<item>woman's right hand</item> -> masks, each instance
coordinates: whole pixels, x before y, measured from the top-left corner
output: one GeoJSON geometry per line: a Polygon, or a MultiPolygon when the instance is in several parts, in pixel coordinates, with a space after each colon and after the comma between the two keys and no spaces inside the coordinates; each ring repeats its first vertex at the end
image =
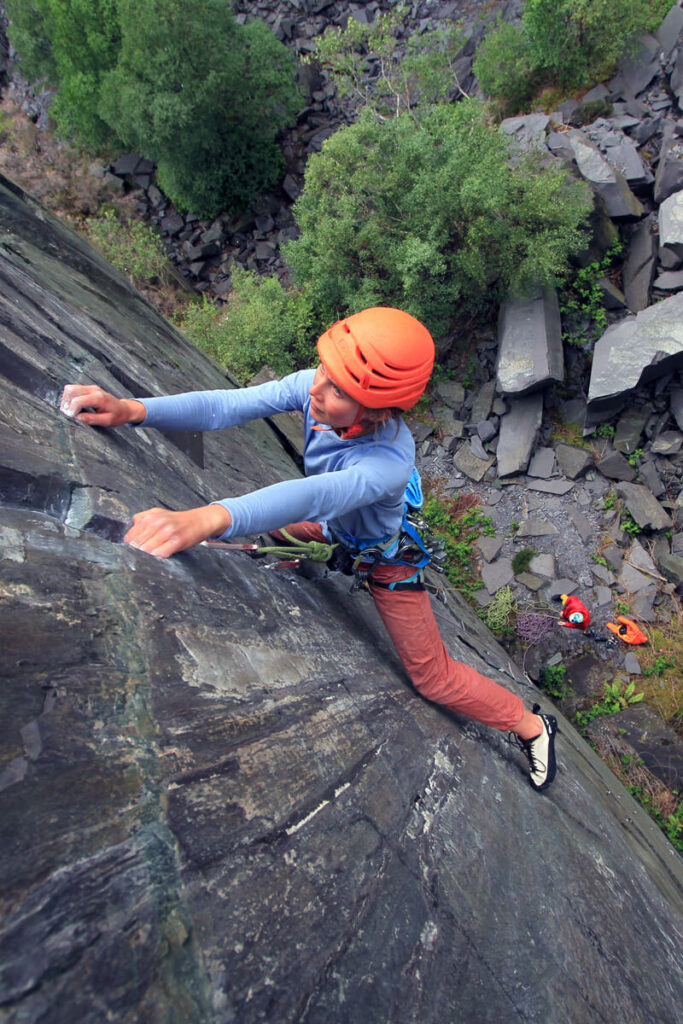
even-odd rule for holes
{"type": "Polygon", "coordinates": [[[115,427],[130,423],[141,423],[146,415],[146,409],[142,402],[132,399],[120,399],[108,393],[96,385],[66,385],[63,391],[60,407],[61,412],[70,417],[92,426],[115,427]]]}

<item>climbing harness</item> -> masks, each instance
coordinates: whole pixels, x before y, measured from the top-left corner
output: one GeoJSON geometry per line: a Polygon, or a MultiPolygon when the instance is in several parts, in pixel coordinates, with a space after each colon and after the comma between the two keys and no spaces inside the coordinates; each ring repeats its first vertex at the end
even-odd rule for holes
{"type": "Polygon", "coordinates": [[[379,541],[364,543],[353,537],[342,533],[333,533],[333,543],[298,540],[284,529],[278,530],[290,543],[286,545],[266,545],[254,543],[235,543],[209,540],[204,542],[206,546],[221,550],[242,551],[256,558],[272,555],[280,559],[272,568],[297,568],[302,560],[326,563],[330,572],[337,572],[354,577],[350,592],[368,589],[372,574],[379,565],[410,566],[416,571],[407,579],[386,583],[373,580],[371,585],[390,590],[430,589],[442,603],[447,604],[444,588],[425,581],[424,570],[430,562],[434,570],[442,573],[446,554],[444,541],[433,534],[427,522],[419,515],[424,499],[419,472],[414,469],[405,491],[403,519],[399,530],[394,534],[379,541]]]}
{"type": "Polygon", "coordinates": [[[404,511],[401,526],[395,534],[378,542],[364,543],[347,534],[335,534],[350,562],[348,574],[355,576],[350,593],[367,587],[374,571],[379,565],[410,566],[416,571],[408,579],[386,583],[373,580],[373,586],[391,590],[422,589],[433,589],[445,604],[445,598],[442,589],[425,583],[423,570],[431,563],[437,572],[442,572],[446,555],[444,542],[433,534],[425,520],[419,515],[424,499],[420,476],[414,468],[404,495],[404,511]]]}

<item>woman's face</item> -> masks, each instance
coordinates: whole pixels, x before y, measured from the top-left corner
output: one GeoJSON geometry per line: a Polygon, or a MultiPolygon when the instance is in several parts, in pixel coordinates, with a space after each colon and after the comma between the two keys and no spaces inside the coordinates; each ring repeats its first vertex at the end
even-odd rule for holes
{"type": "Polygon", "coordinates": [[[311,398],[311,404],[310,409],[312,417],[319,423],[338,429],[349,428],[355,421],[361,408],[360,404],[351,398],[341,390],[328,374],[322,362],[317,368],[313,384],[309,391],[311,398]]]}

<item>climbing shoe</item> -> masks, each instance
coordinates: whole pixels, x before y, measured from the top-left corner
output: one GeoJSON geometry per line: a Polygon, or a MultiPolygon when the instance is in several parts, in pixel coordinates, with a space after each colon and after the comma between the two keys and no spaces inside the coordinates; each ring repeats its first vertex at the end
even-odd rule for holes
{"type": "Polygon", "coordinates": [[[527,757],[530,768],[530,783],[535,790],[543,790],[550,786],[556,774],[556,763],[554,747],[555,737],[557,730],[557,721],[554,716],[540,713],[540,708],[539,704],[533,704],[532,713],[538,715],[543,723],[543,731],[536,737],[529,740],[523,740],[518,737],[514,737],[514,741],[527,757]]]}

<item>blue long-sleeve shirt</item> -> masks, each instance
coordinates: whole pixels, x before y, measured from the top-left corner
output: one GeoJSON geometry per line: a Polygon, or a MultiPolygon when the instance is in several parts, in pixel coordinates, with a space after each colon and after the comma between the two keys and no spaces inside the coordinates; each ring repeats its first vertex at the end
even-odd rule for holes
{"type": "Polygon", "coordinates": [[[303,370],[276,381],[248,388],[197,392],[142,400],[148,412],[141,426],[165,429],[211,430],[239,425],[251,420],[287,411],[300,410],[304,416],[304,459],[305,477],[277,483],[242,496],[224,498],[220,502],[231,514],[232,524],[223,535],[224,539],[272,530],[291,523],[306,520],[327,523],[336,536],[351,537],[363,545],[385,539],[396,533],[402,522],[405,489],[414,467],[415,448],[413,439],[404,422],[392,420],[369,435],[344,441],[332,430],[312,430],[317,422],[311,417],[309,389],[313,382],[314,370],[303,370]]]}

